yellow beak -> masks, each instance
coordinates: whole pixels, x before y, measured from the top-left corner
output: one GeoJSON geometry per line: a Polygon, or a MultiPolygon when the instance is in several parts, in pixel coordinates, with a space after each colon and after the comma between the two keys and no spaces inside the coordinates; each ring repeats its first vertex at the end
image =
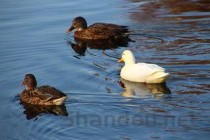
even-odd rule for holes
{"type": "Polygon", "coordinates": [[[118,60],[118,63],[124,62],[123,58],[122,58],[118,60]]]}

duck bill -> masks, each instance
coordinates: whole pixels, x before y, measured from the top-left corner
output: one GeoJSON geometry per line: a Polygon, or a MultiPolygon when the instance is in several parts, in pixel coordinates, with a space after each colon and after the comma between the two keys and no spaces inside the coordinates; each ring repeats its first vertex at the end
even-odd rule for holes
{"type": "Polygon", "coordinates": [[[74,26],[71,26],[66,32],[66,33],[70,33],[73,29],[74,31],[74,26]]]}
{"type": "Polygon", "coordinates": [[[120,63],[124,62],[123,58],[122,58],[118,60],[118,63],[120,63]]]}

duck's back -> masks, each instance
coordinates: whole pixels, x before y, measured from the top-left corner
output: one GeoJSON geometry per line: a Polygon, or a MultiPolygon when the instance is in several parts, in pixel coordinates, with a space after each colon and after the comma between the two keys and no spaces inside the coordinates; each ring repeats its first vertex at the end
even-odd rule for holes
{"type": "Polygon", "coordinates": [[[92,27],[92,29],[95,28],[102,30],[110,30],[118,32],[125,32],[123,33],[128,32],[128,27],[126,26],[122,26],[114,24],[106,23],[96,23],[91,25],[87,28],[91,29],[92,27]]]}
{"type": "Polygon", "coordinates": [[[84,31],[77,31],[75,32],[75,36],[76,38],[91,39],[115,39],[119,37],[120,38],[122,38],[127,31],[128,33],[128,30],[126,26],[121,26],[113,24],[101,23],[96,23],[90,26],[84,31]]]}
{"type": "Polygon", "coordinates": [[[154,64],[140,63],[135,63],[137,64],[133,64],[128,66],[124,66],[122,69],[121,73],[121,77],[126,80],[137,82],[144,82],[148,80],[146,79],[155,73],[158,72],[164,72],[164,68],[160,67],[159,66],[154,64]]]}
{"type": "Polygon", "coordinates": [[[41,94],[50,94],[55,97],[59,97],[57,98],[64,96],[66,96],[63,92],[53,87],[46,85],[42,86],[40,86],[35,89],[35,91],[40,91],[41,94]]]}

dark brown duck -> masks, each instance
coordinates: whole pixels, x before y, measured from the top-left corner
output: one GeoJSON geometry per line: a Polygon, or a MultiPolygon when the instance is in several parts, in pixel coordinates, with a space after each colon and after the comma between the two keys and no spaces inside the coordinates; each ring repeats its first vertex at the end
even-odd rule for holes
{"type": "Polygon", "coordinates": [[[40,105],[60,105],[64,104],[64,103],[67,98],[67,97],[64,93],[57,89],[53,87],[49,86],[43,86],[37,87],[37,82],[35,76],[32,74],[26,74],[23,83],[23,85],[25,85],[26,90],[23,90],[20,96],[21,101],[26,103],[40,105]]]}
{"type": "Polygon", "coordinates": [[[114,24],[106,23],[97,23],[93,24],[88,27],[87,24],[86,20],[82,17],[76,17],[73,21],[72,25],[71,26],[67,31],[67,33],[69,33],[75,29],[76,29],[75,34],[74,32],[74,37],[83,39],[92,40],[111,39],[115,39],[128,38],[128,30],[127,26],[122,26],[114,24]]]}

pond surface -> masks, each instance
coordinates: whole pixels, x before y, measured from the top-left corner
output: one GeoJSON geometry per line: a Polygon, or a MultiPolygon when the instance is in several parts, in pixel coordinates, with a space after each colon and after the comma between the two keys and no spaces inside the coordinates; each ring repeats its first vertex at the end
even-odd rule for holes
{"type": "Polygon", "coordinates": [[[53,0],[21,1],[14,0],[8,1],[1,0],[0,9],[0,75],[0,87],[1,91],[0,98],[0,140],[16,139],[21,140],[27,139],[54,140],[60,139],[64,140],[75,139],[118,139],[122,140],[147,139],[151,140],[156,139],[209,139],[210,133],[210,30],[210,0],[174,0],[170,1],[166,0],[122,0],[110,1],[78,0],[73,2],[64,0],[58,1],[53,0]],[[89,25],[96,22],[104,22],[127,25],[131,31],[130,39],[134,40],[126,45],[119,45],[115,48],[103,49],[86,46],[82,53],[74,50],[69,41],[74,42],[73,34],[68,35],[64,32],[70,27],[72,19],[77,16],[82,16],[86,18],[89,25]],[[165,68],[171,75],[165,85],[148,85],[120,80],[120,69],[123,65],[116,62],[125,48],[133,51],[138,62],[155,63],[165,68]],[[24,88],[21,83],[26,73],[33,73],[37,78],[39,85],[50,85],[56,87],[66,93],[69,97],[65,105],[61,107],[45,107],[25,106],[20,103],[18,96],[24,88]]]}

